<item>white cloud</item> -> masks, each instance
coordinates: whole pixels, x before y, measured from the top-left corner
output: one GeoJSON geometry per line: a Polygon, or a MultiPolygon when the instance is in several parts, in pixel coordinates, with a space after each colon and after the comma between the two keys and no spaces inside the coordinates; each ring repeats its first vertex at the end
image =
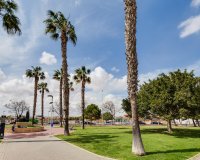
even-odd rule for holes
{"type": "Polygon", "coordinates": [[[183,38],[187,37],[191,35],[199,32],[200,30],[200,15],[192,17],[191,17],[188,19],[182,22],[182,23],[177,27],[181,29],[180,37],[183,38]]]}
{"type": "Polygon", "coordinates": [[[117,69],[119,68],[113,67],[112,66],[111,71],[115,72],[119,72],[121,70],[117,69]]]}
{"type": "MultiPolygon", "coordinates": [[[[121,77],[115,77],[113,74],[109,73],[103,68],[99,66],[94,69],[91,73],[91,77],[92,83],[86,85],[86,91],[85,95],[86,101],[86,105],[93,103],[97,104],[101,108],[103,103],[107,101],[112,101],[115,105],[119,115],[123,115],[120,109],[121,107],[121,100],[127,97],[127,76],[125,75],[121,77]]],[[[3,75],[4,79],[3,78],[0,84],[0,107],[9,102],[9,100],[22,100],[20,99],[26,100],[31,107],[31,112],[32,114],[33,96],[34,80],[26,78],[24,74],[21,78],[14,78],[4,73],[0,70],[0,75],[3,75]]],[[[70,115],[80,115],[81,90],[81,86],[74,84],[75,91],[70,93],[70,115]]],[[[47,82],[50,93],[48,94],[53,94],[55,102],[59,102],[59,82],[50,78],[52,76],[45,72],[46,78],[45,82],[47,82]]],[[[156,78],[159,74],[164,73],[168,73],[168,72],[176,70],[176,68],[172,69],[163,69],[157,70],[139,75],[140,84],[142,84],[150,79],[156,78]]],[[[182,70],[186,68],[188,71],[195,70],[196,75],[200,76],[200,60],[195,63],[191,65],[181,68],[182,70]]],[[[49,108],[49,104],[50,98],[49,100],[46,93],[45,100],[45,115],[48,115],[49,108]]],[[[38,91],[37,114],[40,115],[40,99],[41,95],[38,91]]],[[[6,108],[0,108],[0,112],[4,110],[6,108]]]]}
{"type": "Polygon", "coordinates": [[[191,6],[194,7],[199,7],[200,5],[200,0],[192,0],[191,6]]]}
{"type": "MultiPolygon", "coordinates": [[[[184,38],[196,33],[200,32],[200,15],[196,15],[198,16],[193,16],[180,23],[181,24],[177,27],[180,29],[181,29],[180,38],[184,38]]],[[[191,5],[193,7],[199,7],[200,5],[200,0],[192,0],[191,5]]]]}
{"type": "Polygon", "coordinates": [[[75,6],[79,6],[81,4],[81,0],[75,0],[75,6]]]}
{"type": "Polygon", "coordinates": [[[100,92],[98,91],[104,90],[104,92],[110,92],[110,91],[118,93],[123,92],[126,90],[127,83],[126,79],[128,78],[125,76],[119,78],[113,77],[115,76],[107,72],[101,67],[96,67],[91,73],[91,77],[92,81],[91,85],[87,86],[89,87],[89,89],[100,92]]]}
{"type": "Polygon", "coordinates": [[[40,57],[40,62],[41,64],[52,65],[57,63],[57,61],[56,57],[52,54],[48,53],[44,51],[42,54],[41,59],[40,57]]]}
{"type": "Polygon", "coordinates": [[[1,68],[0,69],[0,81],[4,80],[6,77],[5,73],[3,72],[1,68]]]}

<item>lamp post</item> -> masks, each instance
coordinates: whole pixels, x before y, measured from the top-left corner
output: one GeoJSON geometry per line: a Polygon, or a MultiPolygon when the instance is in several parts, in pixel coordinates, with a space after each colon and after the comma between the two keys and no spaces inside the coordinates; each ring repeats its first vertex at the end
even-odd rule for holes
{"type": "Polygon", "coordinates": [[[51,109],[50,107],[51,115],[51,119],[50,123],[51,129],[51,136],[52,134],[53,121],[53,95],[49,95],[47,96],[52,98],[52,101],[48,104],[51,104],[51,109]]]}
{"type": "Polygon", "coordinates": [[[102,92],[102,125],[104,125],[103,112],[103,89],[102,92]]]}

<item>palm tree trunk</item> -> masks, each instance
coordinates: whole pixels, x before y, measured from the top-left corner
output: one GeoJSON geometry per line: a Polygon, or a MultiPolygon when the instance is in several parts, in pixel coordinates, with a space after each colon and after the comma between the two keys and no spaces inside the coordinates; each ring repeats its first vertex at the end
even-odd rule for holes
{"type": "Polygon", "coordinates": [[[34,101],[33,108],[33,112],[32,125],[34,125],[34,121],[36,112],[37,98],[37,94],[38,82],[38,77],[35,77],[35,81],[34,92],[34,101]]]}
{"type": "Polygon", "coordinates": [[[169,133],[172,133],[172,129],[171,120],[167,120],[167,129],[169,133]]]}
{"type": "Polygon", "coordinates": [[[64,96],[63,94],[64,104],[64,112],[65,116],[64,119],[65,123],[64,130],[64,135],[70,135],[69,130],[69,120],[68,122],[69,116],[69,88],[68,77],[68,73],[67,56],[67,41],[66,32],[63,31],[61,36],[61,40],[62,56],[62,69],[63,73],[62,71],[63,83],[63,89],[64,93],[63,91],[64,96]]]}
{"type": "Polygon", "coordinates": [[[125,32],[126,52],[126,57],[128,68],[127,80],[128,86],[128,94],[130,99],[132,111],[132,130],[133,137],[132,148],[132,152],[133,152],[137,155],[145,155],[144,147],[143,144],[140,131],[138,116],[138,112],[136,96],[138,79],[138,65],[136,47],[136,25],[137,11],[136,0],[125,0],[125,32]]]}
{"type": "Polygon", "coordinates": [[[194,127],[197,127],[195,122],[194,119],[192,119],[194,127]]]}
{"type": "Polygon", "coordinates": [[[44,89],[42,89],[41,100],[41,112],[42,110],[41,114],[42,112],[41,117],[41,123],[43,127],[44,114],[44,89]]]}
{"type": "Polygon", "coordinates": [[[84,117],[85,103],[85,83],[83,80],[82,84],[81,93],[81,99],[82,113],[82,129],[85,129],[85,124],[84,117]]]}
{"type": "Polygon", "coordinates": [[[60,127],[63,127],[63,122],[62,124],[63,120],[63,114],[62,101],[62,88],[63,84],[62,77],[61,75],[60,84],[60,127]]]}

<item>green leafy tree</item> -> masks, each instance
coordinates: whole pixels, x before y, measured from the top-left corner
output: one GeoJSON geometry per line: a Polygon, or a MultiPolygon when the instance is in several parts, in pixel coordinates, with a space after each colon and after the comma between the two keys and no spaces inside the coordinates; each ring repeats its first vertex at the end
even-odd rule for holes
{"type": "Polygon", "coordinates": [[[20,21],[18,17],[14,15],[16,14],[15,13],[18,9],[18,5],[12,0],[0,0],[0,17],[2,20],[2,25],[4,29],[5,29],[7,33],[12,35],[18,33],[20,36],[21,32],[20,25],[20,21]]]}
{"type": "Polygon", "coordinates": [[[85,127],[84,122],[85,117],[84,113],[85,107],[85,86],[88,82],[89,85],[91,82],[91,77],[90,79],[89,75],[91,71],[84,66],[82,66],[82,67],[75,70],[75,72],[74,79],[76,83],[81,83],[81,100],[82,116],[82,129],[86,128],[85,127]]]}
{"type": "Polygon", "coordinates": [[[44,22],[46,25],[46,31],[45,29],[46,34],[50,34],[50,36],[53,40],[57,40],[59,39],[61,40],[62,60],[62,69],[63,87],[63,91],[64,97],[63,95],[64,103],[65,120],[64,133],[66,135],[70,135],[69,130],[69,90],[68,73],[67,54],[67,44],[69,41],[73,43],[72,44],[76,45],[77,39],[74,26],[73,26],[69,20],[70,19],[65,18],[65,17],[62,12],[54,12],[50,10],[48,12],[48,17],[44,22]]]}
{"type": "Polygon", "coordinates": [[[121,103],[122,107],[122,108],[124,111],[128,116],[130,119],[132,116],[131,107],[130,100],[127,98],[122,100],[122,105],[121,103]]]}
{"type": "Polygon", "coordinates": [[[34,97],[33,110],[33,114],[32,123],[34,123],[35,116],[36,112],[37,98],[38,83],[40,79],[43,80],[45,79],[45,75],[43,71],[42,73],[42,68],[38,66],[37,67],[33,67],[32,65],[32,69],[30,69],[26,70],[26,77],[30,78],[34,78],[34,97]]]}
{"type": "Polygon", "coordinates": [[[161,117],[167,121],[167,124],[168,132],[172,133],[172,128],[171,121],[175,119],[178,119],[183,117],[188,118],[192,118],[192,116],[197,115],[193,112],[197,111],[196,106],[198,106],[199,105],[195,104],[197,99],[195,95],[196,85],[197,87],[195,80],[193,72],[187,72],[186,70],[182,72],[178,70],[174,72],[170,72],[169,74],[163,74],[159,75],[156,79],[149,81],[149,83],[146,83],[142,86],[141,87],[139,92],[140,98],[138,98],[141,109],[142,108],[146,109],[150,114],[155,115],[161,117]]]}
{"type": "Polygon", "coordinates": [[[103,114],[103,118],[105,121],[112,120],[113,120],[114,117],[113,116],[110,112],[106,112],[104,113],[103,114]]]}
{"type": "Polygon", "coordinates": [[[95,120],[100,119],[101,115],[101,111],[98,106],[94,104],[90,104],[90,106],[89,104],[85,110],[85,118],[90,120],[91,121],[95,120]]]}
{"type": "Polygon", "coordinates": [[[38,90],[40,91],[41,95],[41,121],[42,127],[44,123],[43,124],[44,118],[44,94],[45,92],[49,92],[49,89],[47,87],[47,83],[41,82],[42,83],[38,84],[38,90]]]}
{"type": "Polygon", "coordinates": [[[125,34],[126,56],[128,73],[127,76],[128,90],[128,94],[130,101],[131,105],[132,117],[132,125],[133,131],[132,133],[133,135],[132,152],[136,154],[137,155],[145,155],[145,152],[141,136],[139,122],[138,115],[137,98],[136,93],[137,95],[138,79],[138,61],[137,57],[136,40],[136,36],[137,16],[137,7],[136,0],[124,0],[125,6],[125,34]]]}

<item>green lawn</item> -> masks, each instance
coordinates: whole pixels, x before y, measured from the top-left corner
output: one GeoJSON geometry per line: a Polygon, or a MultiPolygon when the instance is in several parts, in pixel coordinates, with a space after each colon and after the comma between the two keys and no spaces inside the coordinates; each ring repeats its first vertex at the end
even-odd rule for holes
{"type": "Polygon", "coordinates": [[[166,127],[151,127],[145,126],[141,128],[142,132],[142,136],[145,148],[148,155],[141,157],[134,156],[131,152],[131,141],[132,143],[131,128],[129,127],[117,127],[87,127],[84,131],[79,128],[69,137],[61,136],[61,135],[57,137],[74,144],[81,147],[98,154],[118,159],[125,160],[185,160],[190,157],[191,157],[200,152],[200,128],[178,128],[174,129],[174,133],[170,135],[166,131],[166,127]]]}

